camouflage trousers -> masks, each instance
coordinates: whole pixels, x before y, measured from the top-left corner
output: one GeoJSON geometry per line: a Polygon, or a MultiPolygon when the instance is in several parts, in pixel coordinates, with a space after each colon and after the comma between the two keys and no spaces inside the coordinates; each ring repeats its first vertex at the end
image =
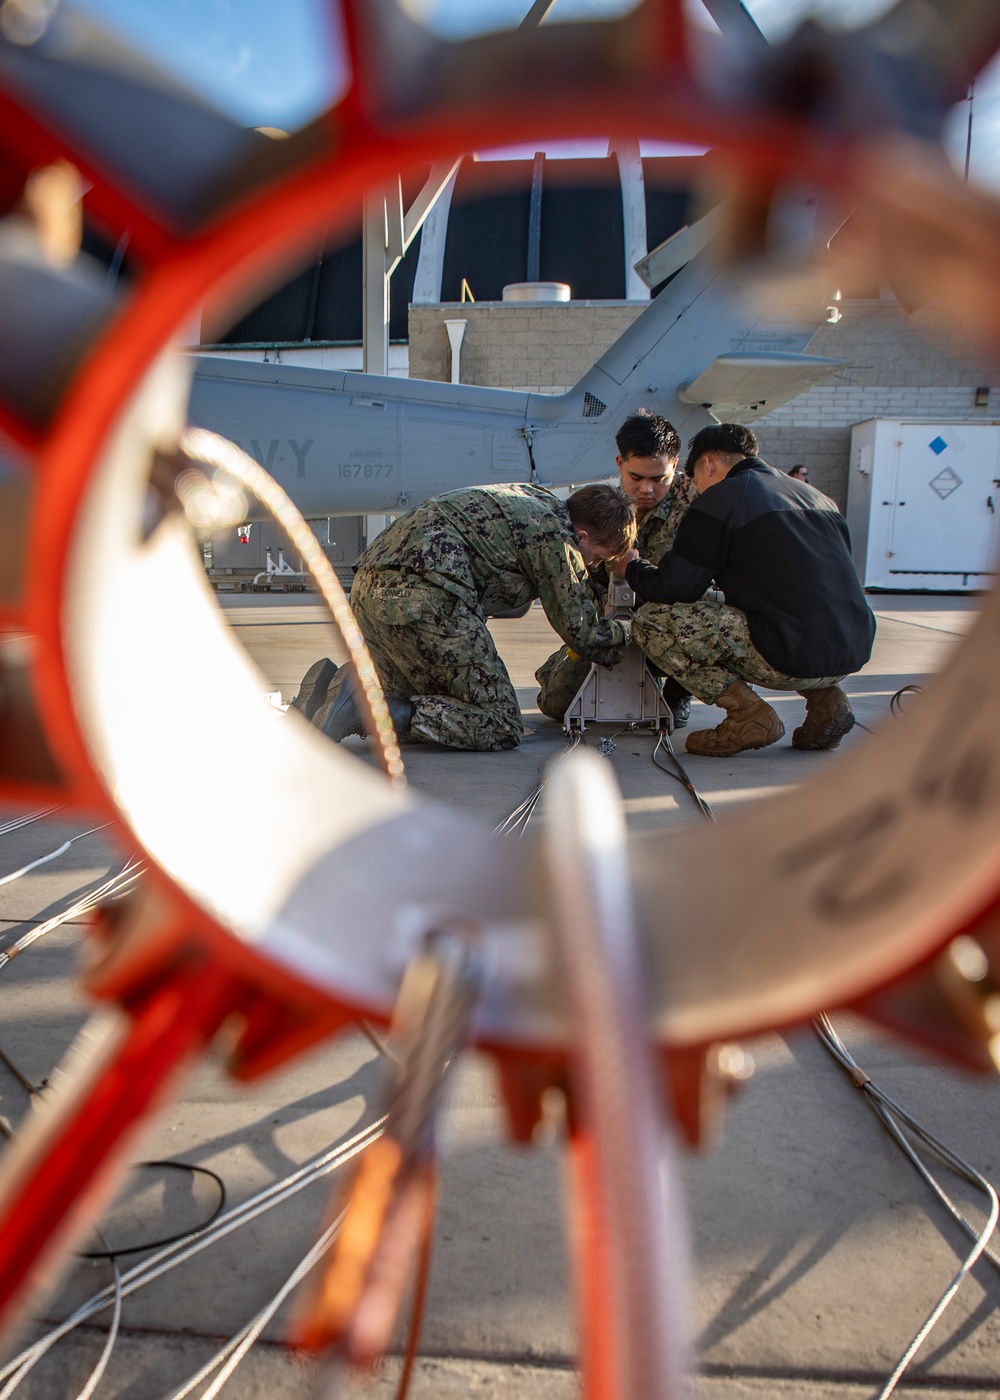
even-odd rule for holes
{"type": "Polygon", "coordinates": [[[568,646],[564,645],[549,657],[535,673],[535,678],[541,687],[536,702],[541,713],[551,719],[562,722],[566,711],[590,672],[591,663],[577,656],[568,646]]]}
{"type": "MultiPolygon", "coordinates": [[[[468,607],[462,600],[416,576],[399,571],[359,569],[352,588],[351,605],[385,693],[410,698],[414,704],[410,737],[458,749],[481,751],[505,750],[518,746],[524,730],[516,693],[480,610],[468,607]]],[[[346,667],[336,676],[313,723],[321,726],[348,672],[346,667]]]]}
{"type": "Polygon", "coordinates": [[[802,678],[784,675],[768,663],[751,641],[746,614],[733,606],[705,600],[689,604],[644,604],[634,615],[631,634],[651,663],[706,703],[712,703],[737,679],[770,689],[801,691],[824,688],[838,683],[843,676],[802,678]]]}

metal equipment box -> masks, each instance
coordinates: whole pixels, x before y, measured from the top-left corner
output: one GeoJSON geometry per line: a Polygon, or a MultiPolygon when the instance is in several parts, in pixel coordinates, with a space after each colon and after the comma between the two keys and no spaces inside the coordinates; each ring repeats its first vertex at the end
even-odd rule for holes
{"type": "Polygon", "coordinates": [[[997,568],[996,559],[1000,536],[996,517],[1000,504],[1000,426],[996,423],[898,421],[875,419],[853,426],[846,516],[852,539],[854,560],[864,587],[892,591],[975,591],[990,587],[997,568]]]}

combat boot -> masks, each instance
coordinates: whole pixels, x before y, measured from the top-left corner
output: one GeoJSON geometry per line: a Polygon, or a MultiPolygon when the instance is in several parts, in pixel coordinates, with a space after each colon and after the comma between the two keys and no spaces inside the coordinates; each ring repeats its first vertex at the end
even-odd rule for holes
{"type": "Polygon", "coordinates": [[[661,683],[661,689],[663,697],[670,709],[673,717],[673,729],[677,730],[686,727],[690,718],[692,696],[681,684],[671,677],[664,677],[661,683]]]}
{"type": "Polygon", "coordinates": [[[793,731],[792,747],[802,750],[827,750],[835,748],[843,737],[854,727],[856,720],[848,698],[839,686],[830,686],[819,689],[800,693],[806,701],[806,718],[804,724],[793,731]]]}
{"type": "Polygon", "coordinates": [[[773,708],[741,680],[735,680],[714,702],[728,711],[726,717],[716,729],[696,731],[688,736],[685,745],[687,751],[695,755],[728,757],[744,751],[766,747],[780,740],[785,732],[783,723],[773,708]]]}
{"type": "MultiPolygon", "coordinates": [[[[354,677],[352,673],[346,679],[322,724],[322,731],[337,742],[353,735],[365,737],[367,733],[361,709],[357,703],[354,677]]],[[[414,708],[412,701],[403,697],[390,695],[385,698],[397,739],[402,740],[408,736],[414,708]]]]}
{"type": "Polygon", "coordinates": [[[325,699],[330,685],[339,668],[328,658],[322,658],[311,666],[301,681],[297,695],[291,700],[289,708],[299,711],[310,722],[325,699]]]}

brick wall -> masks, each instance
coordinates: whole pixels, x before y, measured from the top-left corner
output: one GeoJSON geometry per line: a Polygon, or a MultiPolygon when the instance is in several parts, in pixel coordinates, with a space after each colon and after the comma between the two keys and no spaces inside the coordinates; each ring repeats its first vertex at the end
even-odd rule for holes
{"type": "Polygon", "coordinates": [[[620,336],[644,309],[645,302],[579,302],[561,303],[447,303],[439,305],[411,305],[409,312],[409,377],[449,382],[451,375],[451,353],[444,321],[451,318],[468,320],[461,352],[462,383],[543,392],[561,392],[571,387],[602,353],[620,336]]]}
{"type": "MultiPolygon", "coordinates": [[[[822,325],[807,348],[809,353],[847,361],[849,368],[753,423],[764,457],[783,470],[804,461],[815,484],[845,507],[852,425],[873,417],[982,421],[1000,419],[1000,363],[971,353],[948,339],[939,326],[939,309],[928,306],[907,318],[895,302],[843,302],[843,318],[836,326],[822,325]],[[991,386],[987,407],[974,408],[975,388],[991,386]]],[[[451,370],[450,346],[443,322],[448,318],[465,318],[468,323],[462,349],[461,376],[464,383],[559,393],[571,386],[644,309],[644,303],[626,302],[522,304],[477,303],[410,306],[410,377],[449,381],[451,370]]]]}
{"type": "Polygon", "coordinates": [[[845,302],[843,319],[835,326],[822,325],[808,347],[808,353],[849,361],[849,366],[824,384],[814,387],[753,424],[764,458],[785,470],[800,461],[808,464],[811,482],[845,506],[852,425],[870,418],[987,421],[1000,418],[1000,363],[969,352],[948,337],[939,324],[939,308],[925,307],[908,319],[897,304],[889,302],[845,302]],[[975,408],[975,389],[981,386],[992,388],[986,408],[975,408]]]}

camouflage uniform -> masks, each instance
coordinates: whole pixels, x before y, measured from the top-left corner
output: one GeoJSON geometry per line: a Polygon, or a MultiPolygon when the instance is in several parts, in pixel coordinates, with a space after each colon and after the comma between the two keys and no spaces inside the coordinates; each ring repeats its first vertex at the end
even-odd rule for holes
{"type": "MultiPolygon", "coordinates": [[[[385,692],[414,699],[411,736],[455,748],[484,751],[510,749],[519,743],[524,729],[515,691],[486,625],[486,616],[518,609],[538,597],[552,626],[576,653],[612,665],[622,656],[630,634],[627,621],[601,617],[588,585],[586,566],[564,504],[548,492],[534,486],[496,486],[455,491],[427,502],[389,525],[360,558],[350,600],[385,692]]],[[[335,678],[312,722],[321,727],[341,685],[343,672],[335,678]]]]}
{"type": "MultiPolygon", "coordinates": [[[[678,469],[667,495],[657,506],[646,514],[638,526],[636,547],[642,559],[655,565],[672,546],[682,518],[698,492],[693,480],[678,469]]],[[[560,722],[590,671],[590,662],[583,659],[572,649],[564,646],[550,656],[534,675],[541,688],[536,702],[541,713],[560,722]]],[[[591,571],[591,581],[600,600],[599,605],[602,611],[610,583],[607,566],[602,562],[591,571]]]]}
{"type": "Polygon", "coordinates": [[[737,679],[771,689],[803,691],[833,686],[844,677],[793,678],[776,671],[755,648],[750,637],[746,614],[742,610],[705,599],[689,604],[644,604],[633,616],[633,637],[651,663],[706,703],[711,703],[737,679]]]}

